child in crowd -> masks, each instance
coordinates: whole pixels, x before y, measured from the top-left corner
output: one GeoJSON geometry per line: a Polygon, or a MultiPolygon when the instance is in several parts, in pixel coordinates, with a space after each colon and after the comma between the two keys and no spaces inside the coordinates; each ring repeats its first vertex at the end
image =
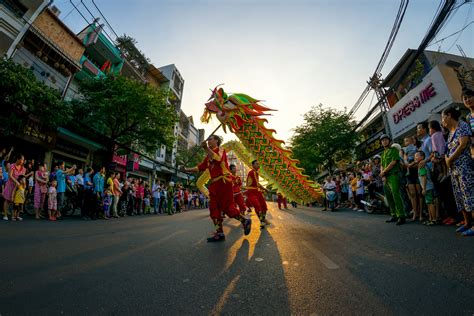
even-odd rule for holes
{"type": "Polygon", "coordinates": [[[106,188],[104,192],[103,204],[104,214],[104,219],[108,220],[110,217],[110,208],[112,201],[112,195],[109,189],[110,188],[106,188]]]}
{"type": "Polygon", "coordinates": [[[355,202],[357,186],[357,178],[351,173],[349,177],[350,181],[350,194],[349,192],[350,198],[350,204],[354,211],[356,211],[358,210],[357,206],[355,202]]]}
{"type": "Polygon", "coordinates": [[[356,195],[355,199],[357,206],[357,211],[362,212],[364,211],[364,207],[361,201],[364,199],[365,190],[364,185],[364,180],[361,174],[359,173],[357,173],[356,178],[357,182],[356,191],[356,195]]]}
{"type": "Polygon", "coordinates": [[[13,195],[13,208],[12,221],[22,221],[23,219],[24,218],[20,217],[20,213],[24,211],[23,210],[25,200],[26,180],[25,176],[24,175],[20,175],[17,180],[19,184],[16,186],[13,195]]]}
{"type": "Polygon", "coordinates": [[[50,186],[48,190],[48,210],[49,220],[54,221],[56,221],[57,211],[57,192],[56,188],[57,184],[57,180],[53,179],[50,186]]]}
{"type": "Polygon", "coordinates": [[[144,205],[144,214],[150,214],[151,212],[150,200],[151,196],[151,191],[148,184],[145,184],[144,195],[144,201],[143,199],[144,205]]]}
{"type": "MultiPolygon", "coordinates": [[[[428,167],[426,165],[422,167],[419,167],[418,171],[419,179],[422,189],[422,193],[425,199],[425,201],[428,207],[429,219],[425,222],[423,224],[430,226],[436,225],[437,223],[438,217],[436,213],[435,207],[435,203],[433,193],[434,189],[434,185],[431,178],[431,173],[428,167]]],[[[425,159],[425,153],[422,151],[417,151],[415,158],[416,162],[419,162],[425,159]]]]}

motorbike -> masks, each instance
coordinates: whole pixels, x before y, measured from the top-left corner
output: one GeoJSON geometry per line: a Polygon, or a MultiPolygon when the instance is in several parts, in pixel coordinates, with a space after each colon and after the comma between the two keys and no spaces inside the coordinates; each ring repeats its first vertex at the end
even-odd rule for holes
{"type": "Polygon", "coordinates": [[[328,208],[332,211],[330,212],[334,212],[335,210],[337,195],[335,191],[335,189],[326,189],[326,199],[328,208]]]}
{"type": "Polygon", "coordinates": [[[361,200],[361,202],[364,206],[364,210],[368,213],[370,214],[375,213],[380,213],[385,214],[390,213],[388,202],[385,196],[382,194],[378,192],[374,192],[375,198],[371,199],[366,199],[369,201],[361,200]]]}

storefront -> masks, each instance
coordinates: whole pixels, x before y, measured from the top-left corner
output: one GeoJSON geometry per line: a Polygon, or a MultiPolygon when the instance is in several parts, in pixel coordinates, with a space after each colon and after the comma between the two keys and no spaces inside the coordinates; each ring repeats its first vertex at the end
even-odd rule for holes
{"type": "Polygon", "coordinates": [[[85,168],[92,165],[94,153],[99,150],[106,150],[103,146],[74,133],[64,128],[58,128],[56,143],[54,149],[49,154],[49,164],[54,164],[60,161],[64,161],[67,167],[75,165],[79,168],[85,168]]]}
{"type": "Polygon", "coordinates": [[[393,139],[399,140],[408,135],[414,135],[416,130],[416,125],[420,122],[432,120],[436,120],[440,121],[440,114],[444,109],[454,105],[462,105],[461,93],[462,87],[454,70],[448,66],[442,65],[438,65],[431,70],[416,87],[411,90],[390,109],[387,114],[387,120],[389,124],[389,130],[393,139]]]}

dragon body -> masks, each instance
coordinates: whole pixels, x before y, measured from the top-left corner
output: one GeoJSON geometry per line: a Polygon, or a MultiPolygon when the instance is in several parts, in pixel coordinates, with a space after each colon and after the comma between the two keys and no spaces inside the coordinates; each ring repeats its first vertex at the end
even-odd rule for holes
{"type": "MultiPolygon", "coordinates": [[[[238,137],[241,142],[228,142],[223,146],[228,150],[233,150],[241,161],[249,165],[252,160],[256,159],[259,163],[261,168],[260,173],[275,189],[293,200],[309,203],[319,199],[323,192],[316,183],[310,180],[308,176],[303,174],[303,169],[297,166],[299,161],[291,157],[291,151],[283,147],[285,141],[279,140],[274,137],[275,130],[266,128],[267,120],[263,118],[271,109],[261,105],[259,101],[247,95],[238,93],[227,95],[222,88],[215,88],[211,97],[205,105],[205,110],[201,120],[207,123],[214,113],[219,120],[226,132],[227,128],[238,137]]],[[[197,184],[202,187],[203,183],[207,182],[209,175],[203,174],[197,184]]]]}

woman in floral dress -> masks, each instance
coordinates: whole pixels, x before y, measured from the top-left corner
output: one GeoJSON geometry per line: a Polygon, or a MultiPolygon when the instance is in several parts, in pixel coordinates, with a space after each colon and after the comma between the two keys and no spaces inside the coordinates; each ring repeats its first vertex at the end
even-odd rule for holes
{"type": "Polygon", "coordinates": [[[443,111],[442,116],[442,120],[443,126],[449,130],[449,135],[447,143],[446,161],[451,177],[455,199],[458,211],[463,213],[464,221],[464,225],[458,228],[457,232],[462,233],[463,236],[474,236],[474,231],[472,227],[472,219],[471,214],[474,208],[474,161],[471,157],[470,152],[470,145],[472,133],[469,125],[460,119],[461,112],[454,108],[448,108],[443,111]]]}

